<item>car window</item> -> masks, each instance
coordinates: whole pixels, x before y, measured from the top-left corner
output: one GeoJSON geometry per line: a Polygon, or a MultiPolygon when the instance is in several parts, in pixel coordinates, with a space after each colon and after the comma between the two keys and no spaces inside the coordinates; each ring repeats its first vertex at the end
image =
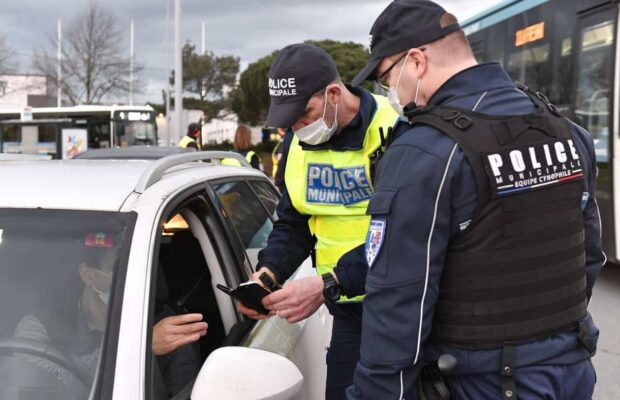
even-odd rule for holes
{"type": "Polygon", "coordinates": [[[256,192],[260,200],[264,205],[267,209],[271,215],[275,217],[275,212],[279,198],[277,194],[275,193],[273,188],[270,184],[266,182],[256,181],[250,181],[250,183],[256,192]]]}
{"type": "Polygon", "coordinates": [[[117,335],[108,331],[108,305],[114,302],[114,287],[121,287],[120,283],[112,284],[117,271],[125,269],[133,224],[133,213],[44,210],[0,210],[0,338],[0,393],[10,398],[87,398],[100,367],[102,344],[106,335],[117,335]]]}
{"type": "Polygon", "coordinates": [[[265,247],[269,234],[273,228],[273,224],[268,213],[245,181],[236,181],[234,182],[222,183],[214,185],[215,191],[227,215],[237,232],[246,250],[251,249],[259,249],[265,247]]]}

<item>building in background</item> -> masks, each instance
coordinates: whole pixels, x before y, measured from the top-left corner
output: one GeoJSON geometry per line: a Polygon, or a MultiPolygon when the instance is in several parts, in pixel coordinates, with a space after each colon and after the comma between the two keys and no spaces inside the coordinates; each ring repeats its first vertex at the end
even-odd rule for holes
{"type": "Polygon", "coordinates": [[[55,93],[50,87],[50,83],[47,76],[41,75],[32,75],[6,74],[0,76],[0,108],[48,107],[55,107],[57,104],[56,96],[49,95],[55,93]]]}

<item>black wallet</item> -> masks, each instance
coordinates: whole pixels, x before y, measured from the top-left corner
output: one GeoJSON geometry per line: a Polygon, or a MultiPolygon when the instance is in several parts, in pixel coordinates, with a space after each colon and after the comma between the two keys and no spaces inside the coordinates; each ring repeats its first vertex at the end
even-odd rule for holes
{"type": "Polygon", "coordinates": [[[261,300],[270,293],[258,283],[253,281],[243,283],[235,289],[230,288],[221,284],[217,284],[217,288],[234,298],[247,307],[267,316],[270,312],[263,306],[261,300]]]}

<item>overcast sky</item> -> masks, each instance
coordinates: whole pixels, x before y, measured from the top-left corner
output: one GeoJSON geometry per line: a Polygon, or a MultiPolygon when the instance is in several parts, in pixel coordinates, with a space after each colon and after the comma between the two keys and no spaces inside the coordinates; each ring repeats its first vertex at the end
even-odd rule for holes
{"type": "MultiPolygon", "coordinates": [[[[360,42],[367,46],[369,29],[380,12],[389,4],[390,0],[182,0],[182,32],[183,42],[190,40],[201,50],[201,22],[206,21],[206,48],[218,54],[230,54],[240,57],[242,68],[254,61],[285,45],[310,39],[328,39],[360,42]]],[[[170,14],[174,11],[173,0],[99,0],[99,4],[111,11],[125,28],[126,40],[123,46],[129,52],[129,25],[132,18],[135,25],[135,60],[145,66],[143,77],[148,84],[145,94],[136,97],[136,102],[162,102],[161,92],[167,77],[168,58],[166,54],[167,40],[167,8],[170,3],[170,14]]],[[[5,35],[18,56],[18,73],[33,72],[31,57],[34,46],[49,46],[48,36],[55,35],[57,18],[61,18],[64,24],[69,24],[74,16],[88,6],[89,0],[2,0],[0,15],[0,34],[5,35]]],[[[438,0],[441,5],[462,20],[500,2],[500,0],[438,0]]],[[[173,27],[170,26],[170,51],[173,49],[173,27]]]]}

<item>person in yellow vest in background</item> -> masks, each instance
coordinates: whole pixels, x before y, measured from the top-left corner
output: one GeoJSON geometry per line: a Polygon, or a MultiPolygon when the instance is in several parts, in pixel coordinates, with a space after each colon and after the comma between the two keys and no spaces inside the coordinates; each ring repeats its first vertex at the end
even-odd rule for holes
{"type": "MultiPolygon", "coordinates": [[[[331,341],[327,356],[326,400],[345,399],[345,389],[353,382],[353,371],[358,360],[361,336],[362,298],[351,291],[353,281],[365,280],[367,268],[353,270],[339,263],[340,257],[364,244],[369,226],[366,210],[373,191],[372,179],[374,166],[398,117],[386,98],[342,83],[333,59],[325,51],[311,44],[295,44],[284,48],[272,65],[269,74],[269,88],[271,103],[267,119],[267,126],[291,128],[294,133],[288,154],[283,194],[277,209],[279,218],[275,223],[266,247],[258,254],[257,272],[250,278],[260,283],[259,276],[265,272],[280,284],[289,278],[304,260],[313,253],[318,275],[289,282],[263,299],[263,305],[275,315],[292,323],[305,319],[325,303],[334,318],[331,341]]],[[[238,303],[238,310],[249,317],[258,319],[266,317],[238,303]]]]}
{"type": "Polygon", "coordinates": [[[178,142],[177,146],[183,148],[193,148],[200,152],[201,148],[201,125],[198,123],[190,123],[188,126],[188,130],[186,135],[178,142]]]}
{"type": "Polygon", "coordinates": [[[284,174],[286,167],[286,163],[289,150],[293,135],[292,129],[277,128],[278,134],[280,136],[280,140],[276,145],[272,153],[272,160],[273,164],[272,173],[273,182],[280,192],[282,192],[284,184],[284,174]]]}
{"type": "Polygon", "coordinates": [[[235,151],[244,156],[250,165],[254,168],[262,171],[262,165],[258,156],[252,149],[251,151],[252,143],[252,134],[250,129],[247,125],[239,124],[236,130],[233,144],[235,151]]]}

